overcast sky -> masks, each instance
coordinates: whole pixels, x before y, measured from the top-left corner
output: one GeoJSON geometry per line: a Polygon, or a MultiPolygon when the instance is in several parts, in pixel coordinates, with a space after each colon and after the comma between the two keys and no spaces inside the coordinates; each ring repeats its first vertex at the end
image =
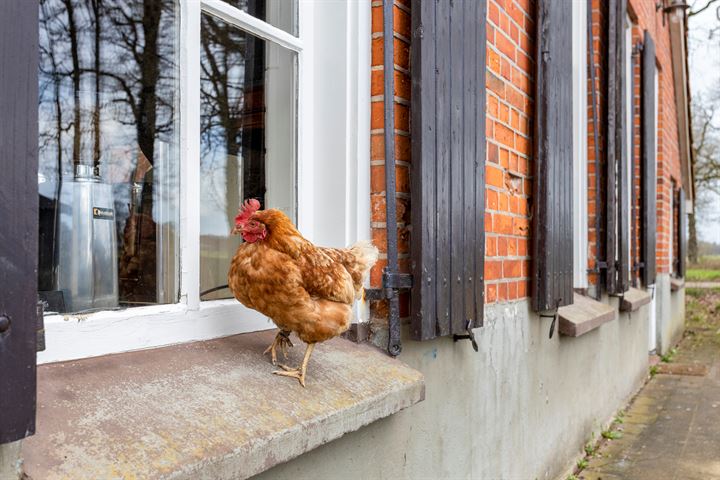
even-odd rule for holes
{"type": "MultiPolygon", "coordinates": [[[[689,17],[689,63],[691,92],[693,96],[701,95],[707,98],[711,92],[716,99],[720,99],[717,92],[720,91],[720,20],[719,16],[720,1],[717,1],[702,13],[689,17]],[[711,30],[715,30],[711,37],[711,30]]],[[[720,198],[715,197],[709,206],[697,212],[697,219],[698,235],[702,240],[720,243],[720,198]]],[[[709,0],[689,0],[688,2],[695,11],[708,4],[709,0]]],[[[720,113],[716,112],[714,124],[720,125],[720,113]]]]}

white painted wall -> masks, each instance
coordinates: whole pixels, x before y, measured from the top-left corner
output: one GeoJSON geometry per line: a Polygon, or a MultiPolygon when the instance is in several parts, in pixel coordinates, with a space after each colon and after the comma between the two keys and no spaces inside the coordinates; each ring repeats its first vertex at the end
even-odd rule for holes
{"type": "Polygon", "coordinates": [[[342,479],[553,479],[558,477],[580,453],[582,446],[610,420],[616,411],[641,385],[647,374],[647,306],[631,314],[626,314],[579,338],[555,337],[547,339],[551,319],[541,319],[530,312],[527,301],[486,307],[486,326],[475,330],[480,352],[475,354],[468,342],[454,342],[448,337],[426,342],[405,341],[400,359],[425,374],[426,400],[387,419],[377,422],[255,477],[260,480],[342,479]]]}

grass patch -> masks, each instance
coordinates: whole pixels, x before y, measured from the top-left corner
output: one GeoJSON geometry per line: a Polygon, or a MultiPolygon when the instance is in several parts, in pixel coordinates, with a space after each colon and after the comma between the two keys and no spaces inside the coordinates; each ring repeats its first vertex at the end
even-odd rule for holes
{"type": "Polygon", "coordinates": [[[603,438],[610,440],[615,440],[621,438],[622,438],[623,434],[621,432],[612,430],[606,430],[601,433],[601,434],[603,438]]]}
{"type": "Polygon", "coordinates": [[[699,259],[698,264],[689,264],[686,273],[686,281],[696,281],[707,282],[720,281],[720,256],[704,256],[699,259]]]}
{"type": "Polygon", "coordinates": [[[671,350],[660,358],[663,363],[671,363],[673,359],[677,353],[677,349],[676,348],[672,348],[671,350]]]}
{"type": "Polygon", "coordinates": [[[595,443],[591,440],[591,442],[587,443],[584,448],[585,452],[587,456],[592,456],[594,455],[596,451],[596,447],[595,443]]]}
{"type": "Polygon", "coordinates": [[[720,270],[708,269],[692,268],[688,268],[686,272],[686,281],[694,281],[709,282],[720,281],[720,270]]]}

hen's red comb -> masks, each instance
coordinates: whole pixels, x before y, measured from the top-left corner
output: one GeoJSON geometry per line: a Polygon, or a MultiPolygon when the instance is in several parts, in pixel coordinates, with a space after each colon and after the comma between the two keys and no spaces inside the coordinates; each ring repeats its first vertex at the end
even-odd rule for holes
{"type": "Polygon", "coordinates": [[[241,206],[239,210],[238,214],[235,218],[236,226],[240,228],[244,227],[245,224],[254,213],[260,209],[260,202],[256,199],[247,199],[241,206]]]}

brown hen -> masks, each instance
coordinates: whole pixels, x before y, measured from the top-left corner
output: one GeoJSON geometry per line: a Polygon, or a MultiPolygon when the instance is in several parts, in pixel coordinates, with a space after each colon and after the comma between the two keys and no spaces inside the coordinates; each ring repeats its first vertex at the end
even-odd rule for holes
{"type": "Polygon", "coordinates": [[[362,296],[364,279],[378,257],[378,249],[368,242],[359,242],[347,249],[317,247],[303,237],[284,213],[275,209],[259,210],[260,203],[252,198],[241,206],[233,233],[242,235],[245,241],[238,249],[231,263],[228,275],[228,284],[235,296],[243,305],[256,310],[269,317],[280,329],[273,342],[264,353],[270,352],[273,364],[277,363],[276,349],[280,348],[284,354],[290,345],[289,334],[294,331],[301,340],[308,344],[302,364],[296,369],[280,364],[281,370],[272,373],[297,378],[305,387],[305,375],[309,359],[315,344],[332,338],[346,331],[350,325],[354,300],[362,296]]]}

